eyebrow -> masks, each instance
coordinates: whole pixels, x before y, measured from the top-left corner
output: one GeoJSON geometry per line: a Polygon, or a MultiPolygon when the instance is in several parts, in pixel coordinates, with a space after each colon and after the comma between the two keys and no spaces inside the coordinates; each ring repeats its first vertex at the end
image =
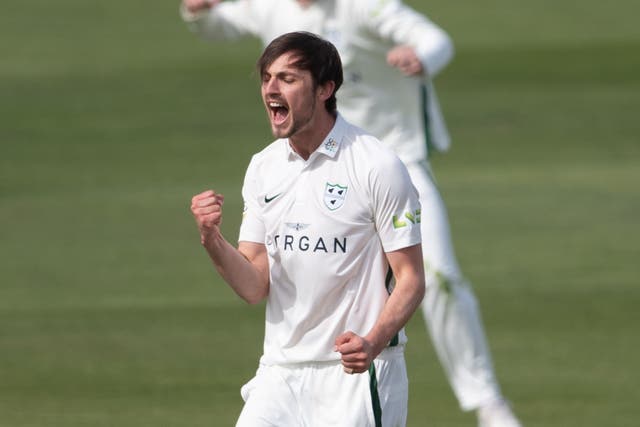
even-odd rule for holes
{"type": "Polygon", "coordinates": [[[267,71],[263,72],[263,77],[266,75],[270,76],[274,76],[278,78],[283,78],[291,76],[292,77],[300,77],[302,73],[300,71],[296,70],[292,71],[286,70],[282,71],[279,71],[275,73],[271,73],[267,71]]]}

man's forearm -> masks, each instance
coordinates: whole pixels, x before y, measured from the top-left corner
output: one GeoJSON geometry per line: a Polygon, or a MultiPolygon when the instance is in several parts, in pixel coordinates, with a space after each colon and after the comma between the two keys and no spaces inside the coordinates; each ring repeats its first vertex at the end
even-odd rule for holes
{"type": "Polygon", "coordinates": [[[229,243],[223,236],[219,235],[207,242],[204,246],[219,274],[241,298],[250,304],[255,304],[261,301],[267,296],[269,288],[268,269],[266,257],[266,252],[262,254],[258,244],[252,244],[246,255],[229,243]]]}
{"type": "Polygon", "coordinates": [[[404,327],[419,306],[424,294],[424,281],[416,281],[412,283],[397,283],[384,308],[378,320],[372,329],[365,337],[374,347],[376,355],[380,353],[389,343],[402,327],[404,327]]]}
{"type": "Polygon", "coordinates": [[[385,305],[376,323],[364,338],[374,346],[376,356],[387,346],[390,341],[407,322],[419,306],[425,294],[425,281],[421,245],[417,245],[386,254],[396,279],[396,284],[385,305]]]}

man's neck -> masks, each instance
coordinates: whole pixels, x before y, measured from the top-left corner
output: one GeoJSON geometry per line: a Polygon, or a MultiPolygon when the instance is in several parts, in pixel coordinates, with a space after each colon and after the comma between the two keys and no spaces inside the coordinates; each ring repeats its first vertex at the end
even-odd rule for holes
{"type": "Polygon", "coordinates": [[[326,137],[333,128],[337,119],[337,116],[327,112],[317,118],[317,120],[313,123],[309,123],[307,129],[302,130],[289,138],[289,142],[292,149],[306,161],[310,156],[322,143],[326,137]]]}

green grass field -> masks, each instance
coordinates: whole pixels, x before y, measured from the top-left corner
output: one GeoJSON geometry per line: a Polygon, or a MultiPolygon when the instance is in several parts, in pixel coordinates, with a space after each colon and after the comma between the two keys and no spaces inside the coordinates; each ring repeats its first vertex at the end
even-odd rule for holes
{"type": "MultiPolygon", "coordinates": [[[[177,2],[37,0],[7,5],[0,18],[0,427],[153,426],[232,426],[242,405],[238,388],[253,375],[262,346],[263,306],[247,307],[215,275],[200,244],[188,207],[193,194],[211,186],[226,194],[225,234],[234,241],[241,211],[240,184],[250,155],[271,140],[252,68],[261,46],[253,40],[229,46],[208,44],[189,34],[177,15],[177,2]]],[[[432,161],[450,213],[458,257],[478,296],[502,388],[527,426],[640,426],[640,333],[640,119],[640,2],[627,0],[609,3],[592,0],[520,2],[493,0],[482,2],[410,1],[449,31],[456,43],[457,57],[436,82],[454,140],[453,151],[432,161]]],[[[409,426],[473,426],[476,418],[458,410],[418,314],[410,321],[407,354],[411,383],[409,426]]]]}

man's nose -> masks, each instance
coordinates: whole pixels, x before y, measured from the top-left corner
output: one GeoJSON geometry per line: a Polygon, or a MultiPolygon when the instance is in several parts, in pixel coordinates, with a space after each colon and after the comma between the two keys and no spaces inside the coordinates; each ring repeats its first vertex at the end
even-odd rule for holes
{"type": "Polygon", "coordinates": [[[279,93],[279,86],[277,82],[277,79],[273,78],[271,78],[263,83],[265,93],[269,94],[278,93],[279,93]]]}

